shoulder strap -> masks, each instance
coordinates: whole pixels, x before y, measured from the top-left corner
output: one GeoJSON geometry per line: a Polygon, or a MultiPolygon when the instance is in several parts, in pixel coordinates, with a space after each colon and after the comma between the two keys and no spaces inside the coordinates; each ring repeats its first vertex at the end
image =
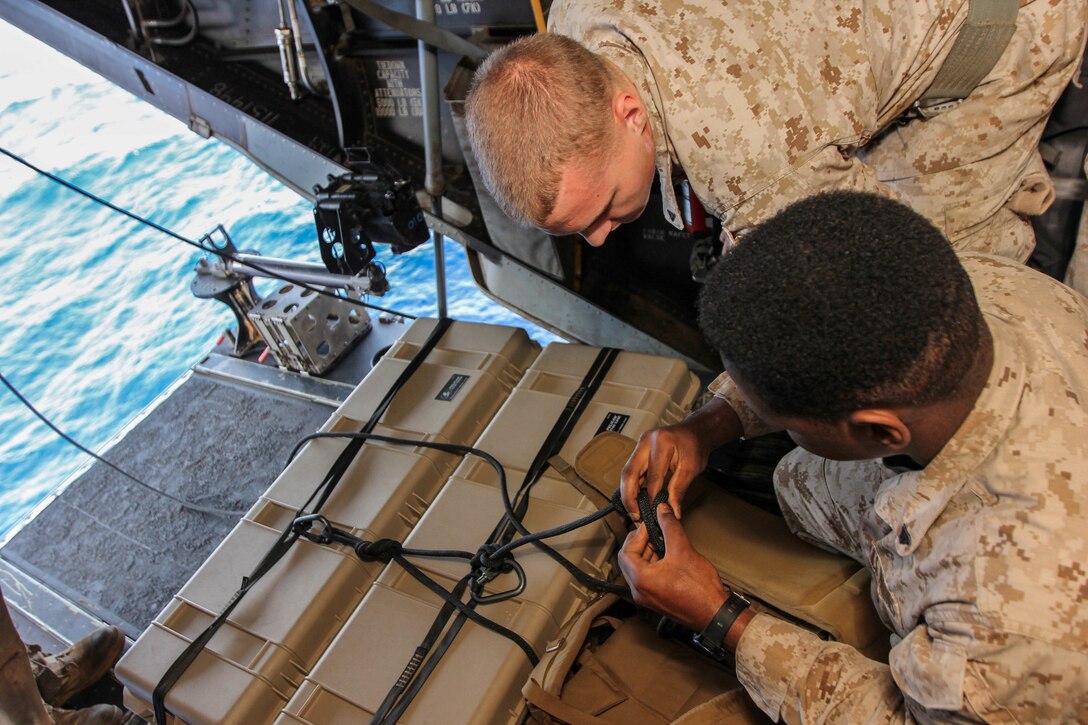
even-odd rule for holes
{"type": "Polygon", "coordinates": [[[1015,30],[1019,4],[1018,0],[969,0],[969,9],[967,18],[954,42],[953,46],[931,85],[918,102],[917,107],[929,115],[947,110],[941,106],[966,98],[993,68],[1004,51],[1015,30]]]}
{"type": "Polygon", "coordinates": [[[570,619],[548,645],[538,664],[534,668],[521,691],[532,709],[545,713],[571,725],[602,725],[605,721],[576,708],[563,701],[561,694],[563,686],[573,666],[578,659],[584,641],[594,621],[619,598],[614,594],[604,594],[588,604],[582,612],[570,619]]]}

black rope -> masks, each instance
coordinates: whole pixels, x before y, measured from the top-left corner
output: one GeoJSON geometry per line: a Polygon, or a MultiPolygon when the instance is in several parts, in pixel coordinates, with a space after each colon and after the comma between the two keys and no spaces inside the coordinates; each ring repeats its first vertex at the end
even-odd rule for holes
{"type": "Polygon", "coordinates": [[[245,514],[244,510],[228,510],[205,506],[187,501],[155,488],[82,445],[56,426],[29,401],[20,392],[4,375],[0,372],[0,382],[32,413],[44,424],[65,441],[84,453],[119,473],[150,492],[174,502],[185,508],[204,513],[228,517],[237,517],[245,514]]]}
{"type": "MultiPolygon", "coordinates": [[[[618,498],[619,488],[616,493],[605,506],[601,507],[598,511],[572,522],[541,531],[528,534],[513,540],[497,549],[491,554],[491,558],[500,560],[516,549],[528,544],[538,542],[545,539],[557,537],[583,527],[600,520],[612,513],[621,512],[623,507],[618,498]]],[[[620,587],[617,593],[625,593],[629,591],[626,587],[620,587]]],[[[595,584],[603,580],[595,580],[595,584]]]]}
{"type": "MultiPolygon", "coordinates": [[[[570,397],[528,469],[517,494],[520,500],[516,509],[510,498],[504,470],[498,462],[493,463],[499,475],[505,514],[473,561],[474,571],[478,568],[484,576],[475,578],[471,590],[473,597],[470,606],[492,603],[513,597],[521,592],[525,584],[523,570],[513,559],[511,551],[524,543],[532,543],[564,568],[578,581],[591,588],[628,594],[628,587],[592,577],[528,531],[521,521],[527,508],[530,490],[546,469],[548,460],[559,451],[606,376],[619,351],[610,347],[601,349],[578,387],[570,397]],[[480,592],[486,582],[511,568],[518,572],[519,585],[513,589],[495,595],[481,596],[480,592]],[[504,540],[509,544],[513,534],[509,530],[510,526],[528,538],[509,548],[501,555],[504,540]]],[[[447,635],[422,669],[415,670],[413,686],[405,693],[396,708],[379,710],[372,719],[372,725],[393,721],[405,710],[428,676],[453,641],[453,636],[447,635]]],[[[618,497],[614,497],[605,508],[609,509],[560,528],[563,534],[611,513],[611,509],[619,505],[618,497]]],[[[440,613],[431,627],[444,625],[450,614],[440,613]]],[[[461,610],[451,628],[459,629],[466,614],[461,610]]]]}
{"type": "MultiPolygon", "coordinates": [[[[206,246],[177,233],[148,219],[116,205],[66,180],[38,167],[6,148],[0,147],[0,153],[23,165],[35,172],[81,195],[90,200],[186,244],[229,261],[238,261],[235,255],[211,246],[206,246]]],[[[409,319],[417,319],[417,316],[346,297],[342,297],[321,287],[316,287],[265,268],[247,260],[244,264],[271,278],[284,281],[325,296],[377,311],[400,316],[409,319]]]]}
{"type": "MultiPolygon", "coordinates": [[[[405,548],[396,543],[399,551],[407,556],[441,558],[467,558],[477,570],[501,566],[510,556],[513,551],[528,544],[539,544],[542,540],[562,535],[596,522],[613,513],[620,513],[626,516],[626,511],[620,502],[618,488],[607,504],[598,510],[574,521],[535,533],[526,531],[525,535],[500,545],[496,543],[485,544],[475,553],[458,550],[438,550],[405,548]]],[[[507,491],[506,500],[507,508],[512,508],[509,504],[507,477],[503,466],[495,457],[485,451],[467,445],[443,443],[369,433],[333,432],[320,432],[305,436],[296,447],[296,451],[307,442],[316,439],[343,438],[382,442],[397,445],[429,448],[453,454],[478,456],[494,468],[499,478],[499,490],[507,491]]],[[[602,591],[624,594],[630,593],[627,587],[596,578],[578,569],[581,582],[602,591]]],[[[358,539],[336,538],[340,530],[329,526],[330,538],[322,543],[343,543],[354,546],[361,542],[369,547],[378,544],[358,539]]],[[[303,519],[322,520],[321,516],[310,515],[296,518],[296,524],[303,519]]],[[[364,547],[364,552],[369,556],[376,556],[373,550],[364,547]]]]}
{"type": "MultiPolygon", "coordinates": [[[[395,562],[444,602],[436,619],[377,712],[373,722],[395,722],[411,702],[467,620],[514,641],[534,666],[540,660],[530,644],[518,633],[478,613],[474,606],[516,596],[524,586],[524,573],[511,555],[514,550],[530,543],[549,552],[582,583],[596,589],[628,594],[628,587],[589,576],[541,541],[595,522],[614,512],[625,513],[617,491],[602,509],[570,523],[533,534],[521,522],[525,507],[519,513],[512,502],[504,466],[491,454],[467,445],[400,438],[371,432],[392,401],[395,394],[420,365],[451,321],[442,319],[375,410],[362,432],[318,432],[302,438],[288,456],[288,465],[306,443],[316,439],[343,438],[352,439],[304,505],[218,617],[173,664],[156,687],[153,699],[158,723],[165,723],[165,695],[247,592],[300,537],[319,544],[340,544],[350,546],[359,558],[395,562]],[[427,448],[455,454],[479,456],[497,472],[506,514],[487,542],[474,553],[457,550],[426,550],[406,548],[394,539],[367,541],[331,525],[319,512],[364,443],[370,441],[427,448]],[[470,572],[449,592],[407,559],[414,556],[468,559],[470,572]],[[487,581],[501,573],[513,570],[518,571],[520,587],[484,599],[478,595],[487,581]],[[510,522],[524,536],[515,539],[503,533],[510,522]],[[462,600],[467,587],[474,596],[468,603],[462,600]],[[445,625],[455,611],[458,615],[448,630],[445,625]],[[436,639],[444,629],[446,634],[435,650],[436,639]],[[305,511],[316,500],[311,513],[305,511]]],[[[602,381],[618,350],[602,350],[579,389],[574,393],[537,456],[545,461],[559,449],[602,381]]],[[[532,465],[519,490],[526,502],[529,487],[543,474],[543,466],[532,465]]]]}
{"type": "Polygon", "coordinates": [[[376,542],[368,542],[358,538],[348,532],[336,530],[338,535],[337,542],[351,544],[351,539],[355,540],[353,548],[360,558],[377,558],[396,562],[410,575],[469,619],[486,628],[510,639],[520,647],[534,666],[539,660],[531,645],[515,632],[479,614],[450,592],[444,589],[405,557],[406,552],[394,540],[380,540],[376,542]],[[375,543],[381,555],[375,557],[375,543]]]}
{"type": "MultiPolygon", "coordinates": [[[[157,725],[166,725],[165,697],[177,681],[191,665],[210,639],[223,625],[235,607],[254,585],[281,559],[300,536],[293,519],[285,528],[276,541],[248,577],[244,578],[241,586],[222,611],[195,640],[191,642],[166,671],[154,689],[152,700],[157,725]]],[[[393,399],[439,341],[452,323],[447,317],[438,320],[423,344],[388,390],[363,429],[368,431],[372,429],[391,404],[393,399]]],[[[344,473],[366,440],[352,441],[337,459],[321,483],[304,506],[296,514],[295,519],[303,517],[305,508],[321,490],[326,489],[311,515],[316,514],[341,479],[344,473]]]]}

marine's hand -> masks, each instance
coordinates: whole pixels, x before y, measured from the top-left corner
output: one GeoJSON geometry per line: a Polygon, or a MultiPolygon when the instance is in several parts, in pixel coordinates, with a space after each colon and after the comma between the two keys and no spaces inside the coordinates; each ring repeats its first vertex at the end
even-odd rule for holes
{"type": "Polygon", "coordinates": [[[701,631],[710,621],[728,596],[713,565],[694,550],[681,526],[666,504],[658,508],[658,517],[666,543],[666,555],[659,559],[650,546],[645,525],[639,525],[628,536],[619,554],[619,565],[632,591],[632,595],[636,603],[662,613],[694,631],[701,631]]]}
{"type": "Polygon", "coordinates": [[[639,488],[645,486],[651,500],[657,495],[668,482],[669,490],[668,503],[678,518],[681,514],[681,502],[694,477],[706,467],[709,451],[704,449],[695,430],[685,422],[648,431],[642,434],[621,475],[621,498],[624,506],[633,520],[638,521],[640,517],[637,501],[639,488]]]}
{"type": "Polygon", "coordinates": [[[681,517],[681,502],[694,477],[705,468],[710,454],[716,447],[739,437],[743,432],[739,418],[725,400],[715,397],[677,424],[648,431],[643,433],[622,472],[620,489],[622,502],[632,519],[638,521],[640,517],[637,502],[638,488],[645,486],[652,501],[668,482],[669,491],[668,502],[677,518],[681,517]]]}

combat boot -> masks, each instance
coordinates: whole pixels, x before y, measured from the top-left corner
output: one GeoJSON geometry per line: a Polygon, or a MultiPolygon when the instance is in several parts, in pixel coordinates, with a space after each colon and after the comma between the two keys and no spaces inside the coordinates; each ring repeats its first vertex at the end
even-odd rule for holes
{"type": "Polygon", "coordinates": [[[46,710],[53,719],[54,725],[122,725],[127,717],[123,710],[113,705],[101,704],[75,710],[65,710],[46,706],[46,710]]]}
{"type": "Polygon", "coordinates": [[[113,626],[98,629],[80,640],[64,651],[54,655],[44,654],[35,645],[27,648],[38,689],[45,703],[55,706],[61,706],[77,693],[95,684],[108,672],[118,659],[124,646],[125,638],[121,630],[113,626]]]}

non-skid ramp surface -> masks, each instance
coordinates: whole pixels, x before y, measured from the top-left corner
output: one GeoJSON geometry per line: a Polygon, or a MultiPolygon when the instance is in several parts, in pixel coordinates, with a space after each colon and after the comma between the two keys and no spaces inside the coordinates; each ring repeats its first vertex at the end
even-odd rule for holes
{"type": "MultiPolygon", "coordinates": [[[[0,550],[0,557],[106,622],[118,625],[134,640],[236,524],[241,515],[228,517],[189,510],[150,492],[97,461],[0,550]]],[[[107,459],[139,479],[174,496],[206,507],[246,511],[279,473],[298,439],[317,430],[333,410],[329,406],[195,372],[104,455],[107,459]]]]}

